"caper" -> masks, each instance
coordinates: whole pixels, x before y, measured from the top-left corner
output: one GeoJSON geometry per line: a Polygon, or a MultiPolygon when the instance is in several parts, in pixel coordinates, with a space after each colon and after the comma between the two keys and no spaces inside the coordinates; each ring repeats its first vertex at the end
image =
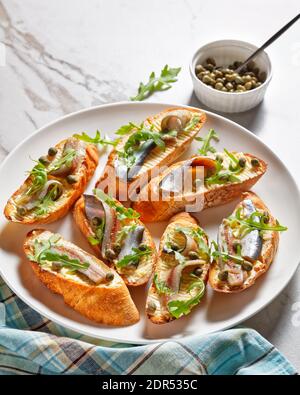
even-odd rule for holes
{"type": "Polygon", "coordinates": [[[226,87],[223,87],[222,90],[224,92],[228,92],[228,91],[226,87]]]}
{"type": "Polygon", "coordinates": [[[263,83],[264,82],[265,82],[267,76],[266,72],[261,72],[259,75],[259,81],[263,83]]]}
{"type": "Polygon", "coordinates": [[[233,244],[233,248],[235,252],[238,252],[240,250],[241,246],[241,244],[237,241],[236,240],[233,244]]]}
{"type": "Polygon", "coordinates": [[[264,211],[263,216],[263,221],[265,224],[269,223],[270,219],[269,213],[266,211],[264,211]]]}
{"type": "Polygon", "coordinates": [[[222,83],[223,86],[223,81],[224,83],[223,78],[217,78],[216,81],[217,84],[218,82],[222,83]]]}
{"type": "Polygon", "coordinates": [[[179,246],[175,244],[171,244],[170,247],[173,251],[178,251],[179,250],[179,246]]]}
{"type": "Polygon", "coordinates": [[[188,257],[193,260],[198,259],[199,259],[199,257],[198,253],[194,251],[190,251],[188,254],[188,257]]]}
{"type": "Polygon", "coordinates": [[[227,68],[226,70],[225,68],[225,74],[229,74],[230,75],[234,73],[235,72],[231,69],[227,68]]]}
{"type": "Polygon", "coordinates": [[[213,71],[214,70],[214,66],[211,64],[207,64],[206,69],[210,71],[213,71]]]}
{"type": "Polygon", "coordinates": [[[169,116],[164,117],[161,122],[161,130],[164,131],[174,131],[172,130],[181,131],[183,128],[183,126],[181,118],[177,116],[173,115],[167,115],[169,116]]]}
{"type": "Polygon", "coordinates": [[[245,83],[251,81],[251,76],[247,75],[244,75],[242,78],[245,83]]]}
{"type": "Polygon", "coordinates": [[[157,307],[156,306],[155,302],[153,301],[149,301],[147,305],[147,310],[153,312],[155,311],[157,307]]]}
{"type": "Polygon", "coordinates": [[[246,159],[244,157],[240,157],[242,158],[239,158],[239,166],[241,167],[245,167],[246,163],[246,159]]]}
{"type": "Polygon", "coordinates": [[[246,82],[244,86],[246,90],[250,90],[252,87],[252,83],[253,82],[250,81],[246,82]]]}
{"type": "Polygon", "coordinates": [[[244,84],[244,82],[241,76],[237,75],[235,78],[235,82],[238,84],[244,84]]]}
{"type": "Polygon", "coordinates": [[[66,177],[66,181],[70,184],[75,184],[78,180],[77,176],[73,175],[69,175],[66,177]]]}
{"type": "Polygon", "coordinates": [[[199,277],[202,275],[203,271],[203,269],[199,267],[198,267],[194,269],[193,274],[199,277]]]}
{"type": "Polygon", "coordinates": [[[256,75],[252,72],[248,72],[244,75],[248,75],[252,77],[253,77],[256,75]]]}
{"type": "Polygon", "coordinates": [[[242,269],[246,271],[251,271],[253,267],[253,266],[250,262],[246,261],[245,260],[242,264],[242,269]]]}
{"type": "Polygon", "coordinates": [[[256,88],[262,85],[262,83],[261,82],[257,82],[255,85],[255,89],[256,88]]]}
{"type": "Polygon", "coordinates": [[[19,206],[17,206],[16,210],[18,215],[20,216],[24,216],[25,215],[27,211],[25,207],[19,206]]]}
{"type": "Polygon", "coordinates": [[[107,281],[112,281],[114,278],[114,274],[112,272],[108,272],[105,277],[107,281]]]}
{"type": "Polygon", "coordinates": [[[223,87],[223,83],[221,82],[217,82],[214,87],[218,90],[221,90],[223,87]]]}
{"type": "Polygon", "coordinates": [[[139,245],[139,250],[142,251],[146,251],[148,247],[146,244],[143,243],[139,245]]]}
{"type": "Polygon", "coordinates": [[[235,80],[235,74],[226,74],[225,77],[227,81],[232,82],[235,80]]]}
{"type": "Polygon", "coordinates": [[[57,149],[54,147],[50,147],[48,151],[48,154],[51,158],[51,156],[55,156],[57,153],[57,149]]]}
{"type": "Polygon", "coordinates": [[[258,159],[257,158],[253,158],[252,160],[251,158],[251,165],[254,167],[258,167],[260,164],[258,159]]]}
{"type": "Polygon", "coordinates": [[[220,271],[218,275],[218,279],[221,281],[226,281],[228,278],[228,271],[226,270],[222,271],[220,271]]]}
{"type": "Polygon", "coordinates": [[[225,83],[227,84],[225,85],[228,90],[231,91],[229,90],[233,89],[233,87],[232,83],[228,82],[229,83],[225,83]]]}
{"type": "Polygon", "coordinates": [[[247,68],[247,70],[252,71],[254,71],[252,70],[256,67],[256,63],[252,60],[248,62],[246,66],[247,68]]]}
{"type": "Polygon", "coordinates": [[[232,93],[233,91],[234,93],[234,88],[233,88],[228,91],[232,93]]]}
{"type": "Polygon", "coordinates": [[[216,159],[219,163],[222,163],[223,161],[223,157],[219,155],[218,156],[217,154],[216,159]]]}
{"type": "Polygon", "coordinates": [[[114,251],[112,250],[114,249],[108,249],[105,251],[105,255],[107,259],[112,260],[116,258],[116,255],[114,251]]]}
{"type": "Polygon", "coordinates": [[[56,262],[52,262],[51,266],[51,270],[55,271],[59,271],[60,270],[62,266],[58,263],[56,262]]]}
{"type": "Polygon", "coordinates": [[[216,66],[216,62],[214,58],[210,57],[206,59],[206,63],[209,64],[214,65],[212,66],[216,66]]]}
{"type": "Polygon", "coordinates": [[[209,75],[206,75],[204,76],[202,81],[206,84],[210,84],[211,83],[211,79],[209,75]]]}
{"type": "Polygon", "coordinates": [[[215,70],[215,74],[217,78],[223,77],[223,73],[219,70],[215,70]]]}
{"type": "Polygon", "coordinates": [[[119,243],[114,243],[112,246],[112,248],[116,254],[119,254],[122,248],[121,244],[119,243]]]}
{"type": "Polygon", "coordinates": [[[195,69],[196,73],[199,73],[205,71],[205,67],[204,69],[203,65],[199,64],[197,65],[196,65],[195,69]]]}
{"type": "Polygon", "coordinates": [[[246,90],[246,88],[242,85],[238,84],[240,85],[236,85],[238,86],[236,87],[238,91],[241,91],[242,92],[246,90]]]}
{"type": "Polygon", "coordinates": [[[102,219],[99,217],[93,217],[92,220],[92,224],[95,226],[100,226],[102,222],[102,219]]]}
{"type": "Polygon", "coordinates": [[[46,166],[49,165],[50,161],[46,158],[48,157],[43,156],[39,158],[39,162],[44,165],[46,166]]]}

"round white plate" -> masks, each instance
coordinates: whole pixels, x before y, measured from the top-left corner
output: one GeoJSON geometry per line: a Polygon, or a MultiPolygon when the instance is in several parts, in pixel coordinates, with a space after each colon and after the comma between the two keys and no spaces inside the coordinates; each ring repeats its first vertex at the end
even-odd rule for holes
{"type": "MultiPolygon", "coordinates": [[[[35,276],[22,251],[22,246],[25,235],[32,227],[7,222],[2,214],[0,221],[0,272],[3,278],[11,288],[24,302],[43,315],[57,323],[81,333],[98,338],[138,344],[173,338],[180,338],[190,335],[200,335],[234,326],[259,311],[276,297],[288,283],[297,268],[300,256],[300,235],[299,224],[300,202],[298,189],[291,175],[275,154],[256,137],[244,128],[218,115],[207,112],[207,121],[200,133],[205,134],[210,128],[214,128],[220,136],[219,149],[227,148],[231,150],[250,152],[268,162],[268,171],[253,189],[262,198],[282,224],[288,226],[289,230],[281,235],[279,250],[270,270],[258,280],[254,286],[240,294],[225,295],[214,292],[209,288],[206,297],[190,315],[168,324],[157,326],[151,323],[144,314],[146,288],[131,289],[132,296],[138,307],[142,317],[137,324],[129,327],[111,327],[97,324],[83,317],[64,304],[63,298],[50,292],[35,276]]],[[[172,106],[168,104],[142,103],[117,103],[84,110],[67,116],[39,130],[15,148],[2,164],[0,170],[0,181],[1,189],[0,202],[1,214],[8,198],[24,180],[24,173],[32,167],[31,158],[37,158],[51,146],[76,132],[86,131],[93,136],[97,129],[112,135],[118,127],[131,121],[139,122],[150,115],[172,106]]],[[[237,201],[224,206],[204,211],[197,215],[201,225],[211,238],[216,238],[217,229],[223,217],[229,215],[237,201]]],[[[60,233],[67,239],[90,251],[88,244],[78,230],[70,214],[62,220],[44,227],[60,233]]],[[[160,223],[148,226],[154,238],[158,241],[167,223],[160,223]]],[[[88,190],[92,190],[94,184],[101,173],[106,161],[107,152],[101,158],[96,174],[89,184],[88,190]]],[[[200,143],[194,142],[184,157],[195,153],[200,143]]]]}

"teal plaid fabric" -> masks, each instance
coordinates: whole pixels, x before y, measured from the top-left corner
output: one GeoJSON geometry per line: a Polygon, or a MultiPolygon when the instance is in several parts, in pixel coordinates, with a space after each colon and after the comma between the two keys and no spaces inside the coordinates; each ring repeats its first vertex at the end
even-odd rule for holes
{"type": "Polygon", "coordinates": [[[191,337],[184,340],[138,346],[115,343],[92,339],[65,329],[48,320],[23,303],[6,285],[0,277],[0,374],[28,374],[32,375],[43,374],[91,374],[95,375],[108,374],[174,374],[247,375],[256,374],[271,375],[287,375],[296,374],[296,370],[278,350],[253,330],[241,328],[233,329],[200,337],[191,337]]]}

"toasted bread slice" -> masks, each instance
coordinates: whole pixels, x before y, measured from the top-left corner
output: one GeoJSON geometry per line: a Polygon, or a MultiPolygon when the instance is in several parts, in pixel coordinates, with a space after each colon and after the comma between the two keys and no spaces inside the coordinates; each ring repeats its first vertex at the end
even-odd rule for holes
{"type": "Polygon", "coordinates": [[[56,235],[46,230],[40,229],[30,231],[25,239],[24,248],[25,254],[30,260],[32,268],[39,279],[52,291],[63,296],[65,303],[86,317],[96,322],[111,325],[121,326],[135,324],[139,319],[139,314],[132,300],[129,292],[123,281],[119,275],[101,261],[81,249],[75,245],[61,238],[59,240],[59,248],[62,253],[72,254],[72,258],[77,257],[82,264],[85,259],[90,265],[96,265],[101,274],[99,283],[96,283],[82,272],[74,271],[62,266],[57,266],[58,261],[54,263],[54,268],[50,261],[44,260],[42,266],[35,258],[35,243],[48,242],[56,235]],[[110,280],[106,279],[108,272],[110,280]]]}
{"type": "MultiPolygon", "coordinates": [[[[228,219],[224,219],[219,229],[218,242],[219,250],[224,251],[224,247],[228,253],[236,257],[237,253],[237,245],[240,245],[241,250],[238,255],[246,260],[246,264],[237,262],[233,259],[224,260],[221,256],[213,261],[209,274],[209,282],[213,289],[219,292],[230,293],[241,292],[254,284],[258,277],[259,277],[268,270],[275,256],[278,247],[279,239],[279,232],[268,230],[262,233],[256,230],[241,236],[238,230],[240,225],[234,223],[230,226],[228,219]],[[222,276],[225,272],[225,277],[222,276]]],[[[254,210],[267,215],[268,219],[267,225],[273,226],[277,226],[277,222],[261,199],[254,192],[246,192],[242,194],[242,201],[238,204],[233,213],[235,216],[239,209],[243,218],[248,218],[254,210]]],[[[254,220],[258,221],[259,217],[254,220]]]]}
{"type": "Polygon", "coordinates": [[[158,132],[163,136],[161,123],[164,118],[171,116],[181,117],[182,121],[183,129],[179,131],[177,137],[165,140],[165,150],[157,146],[150,150],[140,165],[138,172],[133,172],[133,164],[129,172],[125,174],[125,178],[120,176],[119,170],[121,167],[120,152],[124,152],[124,147],[127,141],[136,131],[135,129],[121,139],[117,146],[112,150],[108,158],[106,167],[96,186],[106,192],[112,191],[112,182],[116,190],[116,198],[121,201],[125,201],[129,198],[133,198],[139,191],[142,185],[146,183],[160,167],[169,165],[187,150],[193,139],[197,134],[205,122],[206,116],[203,111],[196,109],[187,109],[178,107],[168,109],[148,118],[144,122],[144,126],[149,129],[158,132]]]}
{"type": "Polygon", "coordinates": [[[80,230],[90,243],[96,254],[99,257],[110,266],[114,267],[128,286],[139,286],[147,283],[153,272],[157,258],[156,248],[150,233],[143,223],[137,218],[127,218],[119,219],[116,207],[120,207],[127,212],[127,209],[119,202],[107,196],[112,204],[112,208],[105,202],[105,198],[97,198],[96,195],[83,195],[76,203],[74,207],[73,213],[75,221],[80,230]],[[143,256],[134,264],[130,264],[119,267],[118,263],[120,259],[133,253],[132,248],[137,248],[141,244],[149,249],[149,254],[143,256]],[[93,219],[101,217],[101,213],[104,219],[100,239],[97,236],[97,227],[94,226],[93,219]],[[114,254],[110,256],[106,253],[108,250],[113,251],[114,254]],[[124,237],[120,237],[125,230],[131,227],[130,231],[123,233],[124,237]]]}
{"type": "Polygon", "coordinates": [[[190,313],[191,309],[199,303],[204,294],[208,277],[209,264],[208,241],[206,234],[199,226],[195,218],[187,213],[183,212],[172,217],[161,239],[157,265],[153,281],[149,290],[146,307],[146,311],[149,319],[156,324],[163,324],[171,321],[190,313]]]}
{"type": "Polygon", "coordinates": [[[138,196],[137,201],[133,203],[133,208],[141,214],[141,220],[147,222],[153,222],[166,220],[176,213],[185,209],[190,212],[198,212],[204,209],[221,205],[227,203],[241,195],[242,192],[251,188],[260,178],[266,171],[267,167],[266,163],[262,160],[255,157],[251,154],[239,152],[241,153],[234,153],[235,158],[245,160],[245,164],[241,172],[235,175],[236,178],[220,181],[218,177],[211,183],[215,174],[227,173],[231,162],[230,158],[222,153],[209,156],[195,156],[190,159],[176,163],[161,174],[154,178],[143,188],[138,196]],[[216,158],[221,158],[223,169],[217,173],[217,166],[220,166],[216,158]],[[176,179],[178,178],[179,189],[176,192],[176,179]],[[258,161],[254,167],[251,163],[253,159],[258,161]],[[196,185],[198,175],[200,180],[199,186],[196,185]]]}
{"type": "MultiPolygon", "coordinates": [[[[85,189],[88,182],[94,173],[98,163],[99,154],[96,146],[92,144],[87,144],[72,137],[62,141],[55,146],[57,152],[55,156],[48,156],[44,158],[50,163],[44,167],[44,175],[47,181],[43,188],[32,194],[28,193],[33,186],[34,177],[31,173],[23,184],[11,197],[5,206],[4,213],[8,220],[24,224],[44,224],[53,222],[66,215],[75,202],[85,189]],[[47,171],[54,162],[62,157],[66,146],[75,151],[75,156],[70,166],[71,174],[73,177],[72,183],[68,182],[69,178],[64,171],[69,171],[62,166],[61,171],[47,171]],[[45,201],[45,197],[39,198],[51,189],[45,190],[50,187],[51,183],[58,186],[60,191],[58,196],[54,202],[46,206],[39,202],[45,201]],[[18,210],[20,208],[26,212],[20,214],[18,210]]],[[[40,162],[38,166],[44,166],[40,162]]]]}

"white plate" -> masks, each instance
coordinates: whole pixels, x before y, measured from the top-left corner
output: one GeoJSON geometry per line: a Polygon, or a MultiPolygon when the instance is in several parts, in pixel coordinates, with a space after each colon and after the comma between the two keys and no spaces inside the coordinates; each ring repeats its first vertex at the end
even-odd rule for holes
{"type": "MultiPolygon", "coordinates": [[[[142,314],[139,323],[129,327],[112,327],[100,325],[86,319],[64,304],[62,297],[53,294],[36,278],[23,254],[22,245],[26,233],[34,227],[8,223],[2,214],[0,221],[0,272],[5,281],[22,300],[38,312],[57,323],[81,333],[98,338],[139,344],[153,341],[184,337],[190,335],[200,335],[234,326],[259,311],[277,296],[287,284],[296,270],[300,256],[300,237],[299,222],[300,202],[298,189],[291,175],[275,154],[256,137],[244,128],[218,115],[207,112],[207,122],[200,133],[205,134],[209,128],[215,128],[221,139],[218,145],[221,151],[225,147],[233,150],[250,152],[265,160],[268,164],[268,171],[254,188],[282,224],[288,226],[289,230],[281,235],[279,250],[271,268],[268,273],[261,277],[254,286],[240,294],[225,295],[213,292],[209,289],[205,298],[197,308],[188,316],[169,324],[158,326],[150,323],[144,315],[145,291],[143,287],[131,290],[133,298],[142,314]]],[[[74,113],[44,127],[22,142],[4,161],[0,169],[0,183],[1,187],[0,206],[2,213],[6,201],[24,179],[24,172],[33,166],[30,158],[37,158],[55,143],[76,132],[88,131],[92,135],[97,128],[108,134],[129,121],[141,121],[148,116],[171,106],[166,104],[142,103],[119,103],[92,108],[74,113]]],[[[198,215],[200,222],[211,238],[215,238],[218,226],[224,216],[230,214],[236,202],[224,206],[204,211],[198,215]]],[[[46,227],[57,232],[90,252],[89,246],[74,224],[70,215],[65,218],[46,227]]],[[[165,222],[148,226],[157,242],[165,229],[165,222]]],[[[101,159],[98,169],[88,188],[90,191],[104,166],[106,159],[106,153],[101,159]]],[[[199,143],[194,142],[184,157],[195,153],[199,143]]]]}

